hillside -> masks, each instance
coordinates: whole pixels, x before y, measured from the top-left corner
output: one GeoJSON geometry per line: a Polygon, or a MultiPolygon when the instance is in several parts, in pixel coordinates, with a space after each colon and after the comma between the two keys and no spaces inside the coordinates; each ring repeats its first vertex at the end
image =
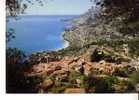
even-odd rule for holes
{"type": "MultiPolygon", "coordinates": [[[[138,79],[139,71],[139,19],[135,12],[137,9],[136,7],[133,9],[136,3],[134,4],[129,6],[128,5],[129,9],[127,9],[127,5],[121,4],[121,1],[125,2],[125,0],[118,0],[112,3],[108,0],[110,4],[107,6],[105,2],[103,7],[101,3],[97,3],[99,10],[92,7],[89,11],[84,14],[79,18],[73,20],[73,28],[67,29],[62,33],[65,40],[69,42],[69,47],[63,49],[58,51],[50,52],[41,52],[35,53],[28,57],[26,65],[30,67],[25,68],[23,73],[25,78],[24,85],[28,87],[28,92],[47,93],[128,93],[139,92],[139,77],[138,79]],[[131,13],[134,16],[130,16],[131,13]],[[131,6],[132,10],[131,11],[130,7],[131,6]]],[[[132,0],[128,0],[129,3],[132,0]]]]}

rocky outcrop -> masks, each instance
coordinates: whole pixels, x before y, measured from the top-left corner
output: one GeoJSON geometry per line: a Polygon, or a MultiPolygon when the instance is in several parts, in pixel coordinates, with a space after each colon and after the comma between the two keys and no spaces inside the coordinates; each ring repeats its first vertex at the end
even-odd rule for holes
{"type": "Polygon", "coordinates": [[[40,86],[42,86],[40,87],[44,89],[42,90],[46,90],[54,84],[54,83],[51,79],[47,79],[45,80],[44,80],[40,86]]]}
{"type": "Polygon", "coordinates": [[[34,64],[43,63],[49,63],[49,62],[61,60],[63,56],[62,56],[61,52],[52,51],[50,52],[45,51],[43,52],[37,52],[30,55],[27,60],[30,64],[34,64]]]}
{"type": "Polygon", "coordinates": [[[60,61],[56,61],[48,63],[47,65],[47,63],[43,63],[35,65],[32,67],[27,75],[29,76],[42,75],[45,73],[46,74],[58,77],[59,76],[66,74],[69,72],[73,71],[74,69],[77,72],[85,74],[83,75],[87,75],[91,74],[91,73],[96,71],[97,72],[101,72],[103,73],[112,75],[115,70],[118,69],[122,68],[126,68],[130,67],[129,63],[124,62],[120,64],[112,63],[107,62],[102,60],[103,61],[97,62],[90,62],[85,60],[85,58],[79,57],[72,58],[70,57],[65,57],[64,59],[60,61]]]}
{"type": "Polygon", "coordinates": [[[135,70],[139,70],[139,58],[135,58],[137,59],[132,59],[130,63],[130,65],[134,67],[135,68],[137,69],[135,70]]]}
{"type": "MultiPolygon", "coordinates": [[[[120,63],[115,62],[110,62],[105,60],[101,60],[97,62],[95,61],[92,62],[91,58],[87,56],[90,56],[89,49],[89,51],[88,51],[82,55],[74,57],[75,56],[67,56],[63,57],[63,59],[58,61],[54,61],[47,63],[42,63],[33,65],[26,73],[25,71],[25,76],[30,77],[36,77],[44,78],[42,82],[39,85],[38,91],[44,92],[48,92],[49,88],[55,88],[64,92],[65,93],[86,93],[86,89],[87,89],[88,93],[90,91],[96,92],[97,91],[94,87],[90,89],[86,88],[82,88],[80,87],[84,86],[82,87],[86,86],[85,83],[89,85],[88,81],[84,81],[85,79],[83,78],[88,77],[87,80],[88,80],[89,78],[90,82],[95,82],[95,80],[100,81],[106,78],[108,77],[106,76],[115,76],[120,81],[131,81],[128,79],[128,75],[134,73],[132,72],[136,71],[136,68],[131,66],[129,62],[124,62],[124,60],[120,63]],[[93,77],[91,76],[95,77],[95,79],[90,78],[90,76],[93,77]],[[73,86],[76,88],[71,88],[71,86],[73,86]],[[61,84],[60,86],[57,84],[61,84]],[[56,85],[57,87],[57,88],[55,87],[56,85]]],[[[125,88],[123,86],[119,86],[119,84],[115,84],[114,86],[118,87],[114,90],[117,91],[122,92],[121,89],[124,88],[125,90],[122,91],[124,91],[129,87],[127,86],[125,86],[125,88]]]]}
{"type": "MultiPolygon", "coordinates": [[[[125,62],[125,58],[121,58],[123,59],[123,62],[119,63],[115,62],[115,63],[108,60],[107,62],[104,57],[101,59],[105,59],[103,60],[101,60],[97,62],[92,62],[91,58],[86,56],[89,56],[88,51],[87,53],[82,55],[82,56],[75,57],[71,57],[67,56],[62,59],[63,60],[58,61],[54,61],[47,63],[42,63],[34,65],[31,68],[28,72],[25,73],[29,76],[41,75],[45,74],[53,76],[58,76],[65,75],[74,70],[75,71],[79,73],[81,73],[87,76],[91,74],[93,71],[93,73],[98,72],[103,72],[101,73],[112,75],[115,71],[115,70],[123,68],[124,70],[124,68],[128,70],[128,69],[132,69],[134,71],[133,69],[137,70],[134,68],[132,68],[131,64],[129,62],[125,62]]],[[[96,56],[94,55],[93,55],[91,56],[96,56]]]]}
{"type": "Polygon", "coordinates": [[[63,92],[66,93],[86,93],[85,89],[81,88],[68,88],[63,92]]]}

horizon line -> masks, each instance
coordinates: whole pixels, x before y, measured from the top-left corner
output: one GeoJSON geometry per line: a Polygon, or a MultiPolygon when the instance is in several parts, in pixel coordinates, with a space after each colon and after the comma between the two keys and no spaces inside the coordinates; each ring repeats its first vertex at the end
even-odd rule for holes
{"type": "Polygon", "coordinates": [[[25,14],[27,15],[23,14],[19,14],[18,16],[64,16],[68,15],[66,16],[74,15],[79,16],[83,14],[25,14]]]}

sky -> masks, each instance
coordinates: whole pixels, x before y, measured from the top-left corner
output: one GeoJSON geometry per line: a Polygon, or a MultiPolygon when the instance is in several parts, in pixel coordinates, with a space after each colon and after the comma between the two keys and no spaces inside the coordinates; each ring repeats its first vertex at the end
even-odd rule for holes
{"type": "Polygon", "coordinates": [[[90,7],[91,9],[92,3],[91,4],[90,0],[49,0],[47,3],[42,6],[41,6],[37,3],[36,2],[33,6],[29,6],[26,10],[25,14],[28,15],[79,15],[85,13],[90,7]]]}

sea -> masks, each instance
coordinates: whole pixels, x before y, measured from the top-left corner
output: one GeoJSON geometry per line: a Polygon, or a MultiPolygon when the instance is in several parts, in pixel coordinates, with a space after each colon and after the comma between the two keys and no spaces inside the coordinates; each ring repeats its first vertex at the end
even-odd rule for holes
{"type": "Polygon", "coordinates": [[[10,41],[6,43],[6,48],[10,48],[8,47],[14,48],[18,48],[27,53],[28,54],[30,54],[36,52],[49,51],[53,51],[61,49],[67,46],[68,46],[68,44],[63,38],[62,33],[67,27],[71,27],[71,20],[78,17],[77,15],[27,15],[25,16],[11,17],[7,18],[6,27],[6,31],[11,30],[13,31],[15,38],[11,39],[10,41]]]}

